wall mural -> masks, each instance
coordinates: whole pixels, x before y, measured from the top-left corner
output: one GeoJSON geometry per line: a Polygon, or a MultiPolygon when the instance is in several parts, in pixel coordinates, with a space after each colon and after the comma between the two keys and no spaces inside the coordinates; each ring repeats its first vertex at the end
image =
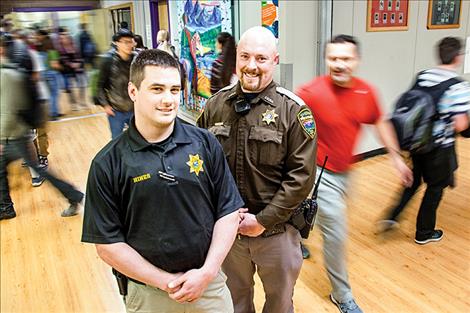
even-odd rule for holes
{"type": "Polygon", "coordinates": [[[211,96],[210,89],[210,76],[212,64],[216,58],[215,45],[217,36],[221,31],[232,32],[231,4],[229,0],[208,1],[200,0],[188,0],[178,2],[178,35],[180,38],[180,59],[186,74],[185,92],[182,96],[182,100],[180,108],[181,113],[195,119],[201,113],[207,99],[211,96]]]}

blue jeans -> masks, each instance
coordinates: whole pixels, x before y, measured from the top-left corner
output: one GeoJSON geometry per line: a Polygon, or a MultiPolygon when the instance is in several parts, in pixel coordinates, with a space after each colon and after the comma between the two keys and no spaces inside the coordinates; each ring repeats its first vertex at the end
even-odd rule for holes
{"type": "Polygon", "coordinates": [[[133,115],[133,111],[125,112],[123,112],[117,111],[113,109],[115,115],[113,116],[108,115],[108,119],[109,121],[112,138],[113,139],[120,135],[122,132],[125,125],[125,124],[129,125],[130,120],[133,115]]]}
{"type": "Polygon", "coordinates": [[[49,70],[45,73],[46,80],[49,88],[50,94],[50,99],[49,103],[50,105],[49,109],[49,113],[51,117],[57,117],[59,114],[58,102],[59,90],[59,74],[57,71],[49,70]]]}

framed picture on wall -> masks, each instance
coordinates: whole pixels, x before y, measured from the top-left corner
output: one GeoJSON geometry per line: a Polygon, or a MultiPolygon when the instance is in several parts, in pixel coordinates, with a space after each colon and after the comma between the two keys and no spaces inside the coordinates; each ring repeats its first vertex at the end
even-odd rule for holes
{"type": "Polygon", "coordinates": [[[384,31],[400,31],[408,29],[408,14],[409,0],[368,0],[367,17],[367,32],[384,31]]]}
{"type": "Polygon", "coordinates": [[[428,9],[428,16],[427,29],[436,29],[459,28],[460,24],[461,6],[462,0],[429,0],[428,9]]]}

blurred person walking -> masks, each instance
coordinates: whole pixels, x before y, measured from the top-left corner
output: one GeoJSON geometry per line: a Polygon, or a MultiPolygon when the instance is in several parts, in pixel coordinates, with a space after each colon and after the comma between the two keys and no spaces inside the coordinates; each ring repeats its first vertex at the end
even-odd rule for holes
{"type": "Polygon", "coordinates": [[[9,190],[7,166],[12,162],[18,159],[23,158],[30,167],[42,177],[49,181],[68,199],[70,206],[62,212],[61,216],[66,217],[76,215],[84,195],[66,182],[59,179],[43,168],[39,166],[34,149],[30,134],[30,126],[21,118],[20,113],[27,105],[26,101],[35,101],[30,93],[33,89],[29,87],[29,80],[28,75],[22,72],[17,65],[11,63],[6,53],[7,47],[5,36],[0,36],[0,71],[1,77],[0,82],[1,86],[0,103],[1,107],[0,134],[0,220],[5,219],[14,218],[16,214],[9,190]],[[21,98],[17,95],[23,95],[21,98]]]}
{"type": "Polygon", "coordinates": [[[323,237],[323,251],[325,264],[332,289],[330,299],[342,313],[363,313],[355,301],[349,281],[346,260],[347,222],[346,199],[349,183],[349,172],[354,159],[354,148],[360,133],[362,123],[375,125],[381,140],[388,152],[404,184],[411,185],[412,176],[411,171],[406,165],[398,152],[398,145],[396,137],[391,125],[382,115],[375,90],[366,82],[354,76],[360,61],[359,43],[354,37],[347,35],[337,35],[326,44],[325,51],[325,61],[330,74],[315,78],[298,89],[297,93],[311,109],[314,114],[318,129],[318,152],[316,160],[317,167],[322,165],[325,155],[329,157],[318,192],[318,212],[317,221],[323,237]]]}
{"type": "Polygon", "coordinates": [[[91,36],[87,30],[87,24],[81,22],[80,27],[80,32],[78,36],[78,43],[80,56],[83,58],[84,64],[85,66],[89,65],[93,69],[95,66],[94,60],[97,52],[96,45],[91,36]]]}
{"type": "Polygon", "coordinates": [[[122,133],[125,125],[129,125],[130,120],[133,115],[133,103],[127,92],[127,88],[129,81],[130,67],[135,55],[133,51],[135,45],[134,34],[130,31],[126,29],[120,29],[117,33],[113,35],[113,43],[117,49],[109,51],[103,58],[102,57],[97,84],[97,104],[102,106],[108,117],[112,138],[113,139],[122,133]]]}
{"type": "Polygon", "coordinates": [[[51,39],[48,33],[41,29],[38,33],[38,38],[40,43],[38,47],[38,50],[42,57],[46,68],[44,75],[48,86],[50,95],[49,102],[49,116],[51,120],[55,120],[64,115],[59,112],[58,96],[59,97],[60,72],[62,68],[59,61],[60,60],[60,56],[58,52],[54,47],[51,39]]]}
{"type": "Polygon", "coordinates": [[[59,28],[59,40],[57,48],[60,56],[61,71],[63,78],[65,91],[69,96],[69,102],[73,111],[79,110],[78,104],[86,107],[86,98],[85,94],[86,90],[86,80],[84,76],[83,60],[81,58],[73,42],[72,38],[65,28],[59,28]],[[78,103],[73,92],[71,83],[71,79],[75,80],[76,86],[79,90],[79,96],[78,103]]]}
{"type": "Polygon", "coordinates": [[[469,126],[469,119],[467,114],[470,110],[470,83],[459,78],[457,72],[463,62],[463,47],[460,39],[455,37],[445,37],[437,44],[437,53],[439,57],[439,63],[437,67],[420,72],[417,77],[416,84],[419,89],[431,95],[440,89],[440,84],[452,83],[436,102],[437,114],[437,119],[433,124],[433,139],[435,148],[427,153],[411,155],[413,166],[413,184],[402,190],[400,199],[389,211],[385,220],[380,221],[382,231],[396,227],[400,216],[405,207],[412,198],[422,183],[426,183],[426,189],[419,208],[416,224],[415,241],[418,245],[439,241],[443,238],[443,231],[436,228],[436,213],[445,189],[449,186],[454,187],[454,173],[458,167],[455,149],[455,135],[464,130],[469,126]]]}
{"type": "Polygon", "coordinates": [[[237,81],[235,70],[236,58],[236,47],[235,40],[233,36],[226,32],[222,32],[217,36],[216,45],[216,50],[219,54],[217,58],[213,63],[212,66],[210,84],[210,90],[212,94],[214,94],[223,88],[237,81]]]}

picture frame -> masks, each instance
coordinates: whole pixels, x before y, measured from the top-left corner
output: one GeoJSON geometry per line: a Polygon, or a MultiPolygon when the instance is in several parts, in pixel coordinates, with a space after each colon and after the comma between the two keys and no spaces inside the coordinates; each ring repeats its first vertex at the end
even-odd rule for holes
{"type": "Polygon", "coordinates": [[[459,28],[460,24],[462,0],[429,0],[428,5],[428,14],[427,29],[440,29],[459,28]]]}
{"type": "Polygon", "coordinates": [[[368,0],[367,15],[367,32],[388,31],[403,31],[408,30],[408,20],[409,0],[368,0]]]}

